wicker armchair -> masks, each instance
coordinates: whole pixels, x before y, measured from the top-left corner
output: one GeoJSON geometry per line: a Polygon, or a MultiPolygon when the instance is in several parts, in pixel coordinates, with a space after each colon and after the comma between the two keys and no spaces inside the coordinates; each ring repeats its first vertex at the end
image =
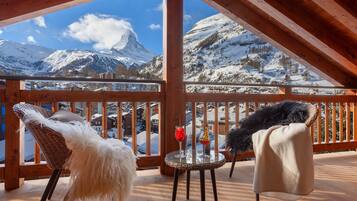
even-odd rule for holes
{"type": "Polygon", "coordinates": [[[65,140],[61,134],[47,127],[43,124],[33,121],[32,123],[31,119],[26,119],[26,112],[31,111],[35,111],[47,118],[53,114],[43,108],[29,104],[20,103],[15,105],[13,109],[16,115],[24,122],[26,127],[31,133],[40,147],[49,167],[53,170],[53,172],[40,201],[44,201],[51,198],[61,173],[64,165],[71,153],[69,149],[66,147],[65,140]]]}

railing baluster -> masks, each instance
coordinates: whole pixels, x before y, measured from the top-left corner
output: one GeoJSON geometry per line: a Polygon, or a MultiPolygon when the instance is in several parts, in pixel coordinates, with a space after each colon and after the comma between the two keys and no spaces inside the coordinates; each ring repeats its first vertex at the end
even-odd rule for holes
{"type": "Polygon", "coordinates": [[[51,110],[53,113],[58,111],[58,103],[56,102],[52,102],[51,106],[51,110]]]}
{"type": "Polygon", "coordinates": [[[353,141],[357,141],[357,103],[355,102],[353,102],[353,141]]]}
{"type": "Polygon", "coordinates": [[[246,119],[249,115],[249,106],[248,102],[245,102],[245,117],[246,119]]]}
{"type": "Polygon", "coordinates": [[[136,128],[137,116],[137,109],[136,102],[133,102],[132,105],[131,123],[132,133],[132,147],[134,154],[137,154],[137,138],[136,134],[137,134],[136,128]]]}
{"type": "Polygon", "coordinates": [[[219,130],[218,109],[218,104],[219,103],[215,102],[214,113],[214,128],[215,144],[215,148],[214,146],[215,153],[218,153],[219,150],[218,145],[218,136],[219,132],[218,128],[219,130]]]}
{"type": "Polygon", "coordinates": [[[191,137],[192,149],[195,150],[196,148],[196,102],[193,102],[191,103],[192,107],[192,139],[191,137]]]}
{"type": "Polygon", "coordinates": [[[147,102],[146,105],[146,154],[147,156],[151,155],[151,117],[150,119],[151,115],[151,111],[150,102],[147,102]]]}
{"type": "Polygon", "coordinates": [[[108,126],[107,117],[108,119],[107,114],[107,102],[102,102],[102,137],[104,138],[108,138],[108,126]]]}
{"type": "Polygon", "coordinates": [[[76,106],[75,102],[70,102],[70,110],[72,113],[76,113],[76,106]]]}
{"type": "Polygon", "coordinates": [[[117,104],[117,135],[119,140],[122,140],[123,138],[122,122],[122,104],[123,103],[119,102],[117,104]]]}
{"type": "Polygon", "coordinates": [[[349,102],[346,102],[346,138],[347,142],[350,142],[350,136],[351,138],[350,133],[351,129],[350,128],[350,104],[349,102]]]}
{"type": "Polygon", "coordinates": [[[314,129],[316,122],[314,122],[310,127],[311,142],[314,144],[315,140],[315,129],[314,129]]]}
{"type": "MultiPolygon", "coordinates": [[[[36,164],[40,164],[41,159],[40,148],[39,144],[36,142],[35,141],[34,148],[34,163],[36,164]]],[[[41,104],[42,103],[38,103],[34,104],[40,107],[42,107],[41,104]]]]}
{"type": "Polygon", "coordinates": [[[255,109],[254,107],[254,111],[260,110],[259,109],[259,104],[260,103],[256,102],[254,104],[255,109]]]}
{"type": "Polygon", "coordinates": [[[343,123],[343,112],[344,110],[343,103],[340,102],[339,105],[339,141],[342,142],[344,141],[344,136],[343,132],[344,134],[343,123]]]}
{"type": "Polygon", "coordinates": [[[90,102],[86,102],[86,106],[84,107],[86,107],[85,111],[86,115],[86,120],[90,123],[91,123],[92,113],[92,103],[90,102]]]}
{"type": "Polygon", "coordinates": [[[203,128],[208,125],[207,109],[207,102],[204,102],[203,111],[204,116],[202,117],[204,117],[203,122],[203,126],[202,124],[203,128]]]}
{"type": "Polygon", "coordinates": [[[228,134],[229,130],[229,103],[227,102],[225,102],[225,134],[228,134]]]}
{"type": "Polygon", "coordinates": [[[237,129],[239,126],[239,119],[240,107],[240,103],[238,102],[236,102],[235,107],[235,123],[237,125],[235,125],[237,129]]]}
{"type": "Polygon", "coordinates": [[[322,123],[321,116],[321,112],[322,106],[321,108],[321,104],[319,101],[318,106],[318,110],[317,125],[317,143],[320,144],[321,144],[322,136],[322,123]]]}
{"type": "Polygon", "coordinates": [[[332,122],[331,120],[332,126],[332,139],[333,143],[336,143],[336,130],[337,132],[336,127],[337,126],[336,123],[337,120],[336,115],[336,105],[335,101],[332,105],[332,122]]]}
{"type": "Polygon", "coordinates": [[[327,102],[325,102],[325,143],[328,144],[330,140],[329,137],[329,103],[327,102]]]}

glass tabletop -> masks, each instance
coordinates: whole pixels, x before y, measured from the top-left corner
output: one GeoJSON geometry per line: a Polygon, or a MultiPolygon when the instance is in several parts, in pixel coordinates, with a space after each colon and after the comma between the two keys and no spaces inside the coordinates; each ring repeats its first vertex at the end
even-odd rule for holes
{"type": "Polygon", "coordinates": [[[199,152],[195,150],[186,150],[186,152],[185,157],[180,157],[179,151],[175,151],[170,153],[166,155],[165,160],[165,162],[168,166],[179,169],[193,170],[208,169],[214,169],[223,166],[225,163],[225,158],[223,154],[219,153],[216,154],[214,151],[210,151],[210,155],[206,154],[202,154],[202,152],[199,152]]]}

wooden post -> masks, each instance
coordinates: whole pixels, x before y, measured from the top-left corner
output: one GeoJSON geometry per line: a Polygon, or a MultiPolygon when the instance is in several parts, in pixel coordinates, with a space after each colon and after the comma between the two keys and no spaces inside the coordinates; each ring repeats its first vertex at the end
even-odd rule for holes
{"type": "Polygon", "coordinates": [[[23,149],[24,135],[24,129],[18,132],[21,128],[20,121],[13,111],[13,105],[20,102],[20,92],[24,87],[23,81],[18,80],[6,80],[6,89],[5,96],[6,100],[5,105],[6,109],[5,122],[6,126],[5,135],[6,144],[5,142],[5,187],[6,191],[15,189],[20,187],[23,183],[23,178],[20,178],[20,174],[19,169],[20,165],[24,163],[23,149]]]}
{"type": "Polygon", "coordinates": [[[161,157],[162,158],[160,168],[161,174],[173,176],[174,171],[166,165],[163,159],[165,158],[166,154],[172,151],[178,150],[178,143],[175,139],[174,134],[176,125],[183,124],[185,103],[184,102],[183,72],[183,71],[183,0],[163,0],[163,17],[164,15],[163,24],[164,29],[163,38],[163,79],[166,85],[165,123],[165,132],[162,137],[161,157]]]}
{"type": "Polygon", "coordinates": [[[279,94],[283,94],[288,95],[292,93],[292,91],[291,87],[286,86],[284,87],[279,87],[279,94]]]}

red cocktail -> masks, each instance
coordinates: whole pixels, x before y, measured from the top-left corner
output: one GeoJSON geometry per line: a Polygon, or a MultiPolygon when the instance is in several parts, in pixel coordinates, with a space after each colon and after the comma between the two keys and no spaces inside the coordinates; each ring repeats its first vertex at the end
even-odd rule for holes
{"type": "Polygon", "coordinates": [[[179,143],[179,157],[181,158],[185,157],[185,155],[183,151],[182,150],[182,142],[185,140],[186,136],[184,128],[180,126],[177,126],[175,132],[175,137],[176,139],[179,143]]]}

